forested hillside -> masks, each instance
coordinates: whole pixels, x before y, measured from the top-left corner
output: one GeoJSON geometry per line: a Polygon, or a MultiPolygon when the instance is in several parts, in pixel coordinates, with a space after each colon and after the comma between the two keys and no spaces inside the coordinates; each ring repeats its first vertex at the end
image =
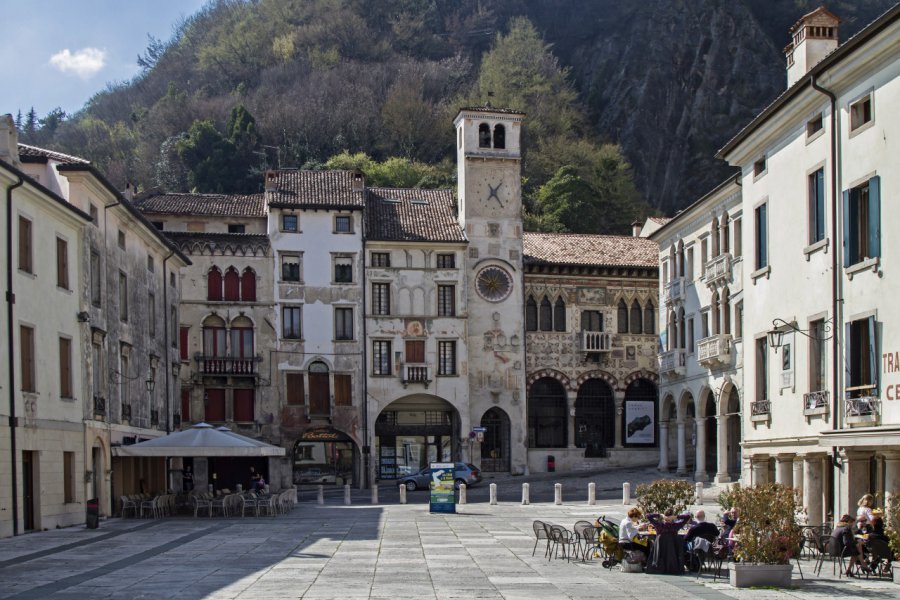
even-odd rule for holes
{"type": "MultiPolygon", "coordinates": [[[[118,185],[130,180],[143,188],[208,191],[254,191],[260,184],[259,171],[266,167],[361,167],[372,182],[394,185],[452,185],[454,176],[452,118],[459,106],[490,103],[527,111],[524,169],[528,227],[549,230],[625,232],[630,221],[653,210],[672,214],[723,179],[729,169],[713,160],[714,152],[785,87],[782,54],[789,25],[819,3],[808,0],[595,0],[219,0],[176,26],[171,40],[151,40],[138,61],[143,71],[133,80],[99,92],[79,113],[20,116],[24,140],[90,158],[118,185]]],[[[893,0],[841,0],[828,7],[842,18],[842,41],[893,4],[893,0]]]]}

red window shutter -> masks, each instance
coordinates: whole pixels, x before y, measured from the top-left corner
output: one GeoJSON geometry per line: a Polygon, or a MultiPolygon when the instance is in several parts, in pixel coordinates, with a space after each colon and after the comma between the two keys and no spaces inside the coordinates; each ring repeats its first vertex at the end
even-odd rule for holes
{"type": "Polygon", "coordinates": [[[191,422],[191,412],[190,408],[191,400],[191,392],[190,388],[183,388],[181,391],[181,416],[182,422],[191,422]]]}
{"type": "Polygon", "coordinates": [[[180,358],[183,362],[188,360],[188,343],[189,327],[180,327],[179,334],[179,340],[180,358]]]}
{"type": "Polygon", "coordinates": [[[215,422],[221,422],[225,421],[225,389],[207,389],[205,392],[205,420],[215,422]]]}
{"type": "Polygon", "coordinates": [[[335,399],[335,406],[352,406],[352,379],[350,374],[335,374],[334,377],[335,391],[334,395],[335,399]]]}
{"type": "Polygon", "coordinates": [[[239,301],[239,291],[240,283],[238,274],[236,270],[230,267],[225,273],[224,282],[224,299],[227,301],[239,301]]]}
{"type": "Polygon", "coordinates": [[[239,422],[254,422],[254,389],[233,389],[234,421],[239,422]]]}
{"type": "Polygon", "coordinates": [[[247,302],[256,302],[256,278],[255,273],[250,269],[246,269],[241,276],[241,300],[247,302]]]}
{"type": "Polygon", "coordinates": [[[425,351],[425,344],[423,340],[418,340],[414,341],[406,341],[406,363],[424,363],[425,361],[424,357],[425,351]]]}
{"type": "Polygon", "coordinates": [[[207,283],[208,291],[207,296],[209,301],[222,301],[222,276],[220,271],[215,266],[208,272],[207,279],[207,283]]]}
{"type": "Polygon", "coordinates": [[[286,399],[288,405],[304,405],[303,373],[288,373],[286,376],[286,399]]]}

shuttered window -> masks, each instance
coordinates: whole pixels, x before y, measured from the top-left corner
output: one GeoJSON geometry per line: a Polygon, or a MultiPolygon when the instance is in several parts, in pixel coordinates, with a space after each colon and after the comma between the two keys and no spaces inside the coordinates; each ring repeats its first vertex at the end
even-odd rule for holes
{"type": "Polygon", "coordinates": [[[309,411],[311,415],[330,415],[330,393],[329,376],[328,372],[309,372],[309,411]]]}
{"type": "Polygon", "coordinates": [[[286,399],[288,405],[304,405],[304,389],[303,382],[304,376],[300,373],[286,373],[286,399]]]}
{"type": "Polygon", "coordinates": [[[254,422],[254,389],[233,389],[233,398],[234,422],[254,422]]]}
{"type": "Polygon", "coordinates": [[[190,422],[191,418],[191,392],[190,388],[181,388],[181,418],[183,423],[190,422]]]}
{"type": "Polygon", "coordinates": [[[207,389],[205,392],[205,420],[213,422],[221,422],[225,421],[225,389],[207,389]]]}
{"type": "Polygon", "coordinates": [[[410,340],[405,342],[405,355],[407,363],[425,363],[425,342],[422,340],[410,340]]]}
{"type": "Polygon", "coordinates": [[[63,289],[69,290],[69,275],[67,242],[64,239],[56,238],[57,264],[57,286],[63,289]]]}
{"type": "Polygon", "coordinates": [[[19,216],[18,244],[18,269],[28,273],[33,273],[32,246],[32,223],[29,219],[19,216]]]}
{"type": "Polygon", "coordinates": [[[352,379],[350,374],[334,374],[334,394],[335,406],[352,406],[352,379]]]}
{"type": "Polygon", "coordinates": [[[26,326],[20,326],[20,350],[21,372],[21,388],[23,391],[32,392],[36,391],[34,356],[34,329],[26,326]]]}
{"type": "Polygon", "coordinates": [[[59,338],[59,362],[60,384],[60,397],[65,398],[72,398],[72,377],[71,340],[67,338],[59,338]]]}
{"type": "Polygon", "coordinates": [[[180,358],[182,361],[186,361],[189,359],[188,354],[188,345],[189,327],[180,327],[179,334],[179,344],[180,358]]]}

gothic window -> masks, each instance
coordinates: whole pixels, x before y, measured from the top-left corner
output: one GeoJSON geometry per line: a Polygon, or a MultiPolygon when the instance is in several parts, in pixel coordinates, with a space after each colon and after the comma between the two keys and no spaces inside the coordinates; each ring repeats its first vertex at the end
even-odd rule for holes
{"type": "Polygon", "coordinates": [[[669,351],[676,349],[678,345],[677,332],[677,317],[674,311],[669,313],[668,320],[668,332],[666,344],[666,350],[669,351]]]}
{"type": "Polygon", "coordinates": [[[682,240],[679,240],[678,244],[677,265],[678,277],[685,277],[685,257],[684,244],[682,240]]]}
{"type": "Polygon", "coordinates": [[[711,233],[711,258],[719,257],[720,251],[720,231],[719,224],[718,220],[714,218],[712,222],[711,233]]]}
{"type": "Polygon", "coordinates": [[[529,296],[526,302],[525,312],[526,320],[526,331],[537,331],[538,327],[538,317],[537,304],[533,296],[529,295],[529,296]]]}
{"type": "Polygon", "coordinates": [[[721,218],[721,249],[723,253],[728,253],[730,250],[730,231],[728,215],[724,213],[721,218]]]}
{"type": "Polygon", "coordinates": [[[501,124],[497,124],[494,128],[493,143],[493,147],[496,149],[505,149],[505,127],[501,124]]]}
{"type": "Polygon", "coordinates": [[[652,302],[648,301],[648,302],[644,309],[643,330],[644,334],[655,334],[655,308],[652,302]]]}
{"type": "Polygon", "coordinates": [[[618,324],[618,333],[628,333],[629,330],[628,325],[628,309],[626,304],[624,300],[620,300],[618,304],[617,316],[618,324]]]}
{"type": "Polygon", "coordinates": [[[635,334],[641,334],[642,330],[642,309],[636,298],[632,303],[630,317],[630,333],[635,334]]]}
{"type": "Polygon", "coordinates": [[[600,311],[586,310],[581,313],[581,327],[582,331],[592,331],[603,332],[603,316],[600,311]]]}
{"type": "Polygon", "coordinates": [[[684,308],[680,308],[678,314],[679,316],[678,320],[679,338],[679,347],[683,349],[686,347],[686,338],[685,315],[684,308]]]}
{"type": "Polygon", "coordinates": [[[541,331],[553,331],[553,319],[552,306],[547,296],[544,296],[540,305],[539,322],[541,331]]]}
{"type": "Polygon", "coordinates": [[[568,410],[565,390],[560,382],[551,378],[541,378],[531,385],[528,396],[528,446],[535,448],[565,448],[567,444],[567,432],[568,410]]]}
{"type": "Polygon", "coordinates": [[[220,270],[215,266],[210,269],[207,275],[207,299],[210,301],[222,301],[222,275],[220,270]]]}
{"type": "Polygon", "coordinates": [[[560,332],[566,332],[566,305],[561,296],[556,301],[554,307],[554,330],[560,332]]]}
{"type": "Polygon", "coordinates": [[[713,292],[710,303],[711,317],[711,335],[715,335],[719,333],[720,320],[719,297],[717,292],[713,292]]]}
{"type": "Polygon", "coordinates": [[[227,301],[239,301],[240,284],[238,272],[233,267],[229,267],[226,271],[224,278],[224,299],[227,301]]]}
{"type": "Polygon", "coordinates": [[[245,302],[256,302],[256,277],[255,273],[252,269],[248,268],[244,270],[244,271],[241,277],[241,300],[245,302]]]}
{"type": "Polygon", "coordinates": [[[481,123],[479,126],[479,148],[491,148],[491,135],[490,126],[486,123],[481,123]]]}
{"type": "Polygon", "coordinates": [[[208,316],[203,323],[203,356],[208,357],[226,357],[226,344],[225,340],[226,332],[224,320],[216,316],[208,316]]]}

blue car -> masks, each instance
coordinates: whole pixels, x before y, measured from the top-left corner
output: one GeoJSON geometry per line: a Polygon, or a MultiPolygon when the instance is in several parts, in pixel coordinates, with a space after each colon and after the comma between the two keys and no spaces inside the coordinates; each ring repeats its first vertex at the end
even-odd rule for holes
{"type": "MultiPolygon", "coordinates": [[[[482,480],[479,469],[475,466],[467,463],[456,462],[454,468],[454,488],[459,489],[460,484],[464,483],[469,487],[478,483],[482,480]]],[[[431,475],[431,471],[430,467],[426,467],[415,473],[400,478],[400,484],[405,486],[410,492],[419,489],[430,489],[431,475]]]]}

